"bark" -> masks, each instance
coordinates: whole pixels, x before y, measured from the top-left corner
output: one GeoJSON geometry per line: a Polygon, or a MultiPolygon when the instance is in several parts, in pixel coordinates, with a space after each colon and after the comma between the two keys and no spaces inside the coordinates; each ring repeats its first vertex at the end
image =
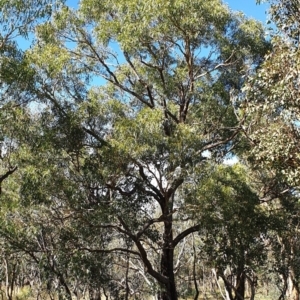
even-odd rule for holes
{"type": "Polygon", "coordinates": [[[292,300],[299,300],[299,296],[300,296],[298,284],[293,271],[291,267],[291,269],[287,280],[288,281],[287,298],[287,299],[292,300]]]}
{"type": "Polygon", "coordinates": [[[175,280],[174,273],[174,248],[173,243],[172,222],[172,214],[166,216],[166,220],[164,222],[164,246],[162,251],[161,264],[161,274],[169,279],[166,284],[161,285],[161,290],[158,296],[158,300],[176,300],[178,299],[175,280]]]}
{"type": "Polygon", "coordinates": [[[218,271],[217,273],[220,278],[222,278],[223,281],[225,286],[226,298],[228,300],[234,300],[232,292],[233,291],[233,287],[232,283],[228,281],[224,274],[222,272],[218,271]]]}
{"type": "Polygon", "coordinates": [[[253,277],[254,278],[249,278],[251,277],[246,275],[247,280],[250,288],[250,296],[249,300],[255,300],[256,287],[257,283],[257,278],[255,274],[253,277]]]}
{"type": "Polygon", "coordinates": [[[237,279],[235,292],[235,296],[234,300],[244,300],[245,298],[245,291],[246,277],[244,271],[240,271],[237,275],[237,279]]]}
{"type": "Polygon", "coordinates": [[[295,257],[295,252],[298,250],[295,250],[295,244],[293,239],[292,238],[290,242],[291,246],[291,253],[290,257],[291,261],[291,265],[290,267],[288,281],[290,282],[288,283],[289,289],[289,299],[294,300],[299,300],[299,295],[300,293],[299,288],[298,281],[295,274],[295,267],[294,263],[295,257]]]}
{"type": "Polygon", "coordinates": [[[236,278],[236,282],[235,284],[227,279],[225,275],[221,272],[219,270],[218,275],[222,278],[225,285],[226,293],[226,298],[228,298],[231,300],[243,300],[245,299],[246,281],[246,275],[243,270],[242,270],[237,273],[236,278]]]}
{"type": "Polygon", "coordinates": [[[192,236],[193,240],[192,238],[193,246],[193,257],[194,255],[193,260],[193,278],[196,294],[195,292],[194,300],[198,300],[199,295],[199,291],[196,277],[196,251],[194,239],[194,235],[192,236]]]}

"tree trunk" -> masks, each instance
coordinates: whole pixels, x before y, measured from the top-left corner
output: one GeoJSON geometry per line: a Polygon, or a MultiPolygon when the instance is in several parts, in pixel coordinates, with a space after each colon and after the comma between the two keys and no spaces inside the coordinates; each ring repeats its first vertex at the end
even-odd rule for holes
{"type": "MultiPolygon", "coordinates": [[[[257,283],[257,278],[255,274],[254,273],[252,279],[251,277],[246,275],[246,277],[250,290],[250,296],[249,300],[255,300],[256,287],[257,283]]],[[[266,288],[267,294],[268,296],[268,291],[266,288]]]]}
{"type": "Polygon", "coordinates": [[[293,273],[293,268],[291,268],[287,281],[288,281],[288,286],[286,295],[288,300],[299,300],[299,289],[297,281],[295,278],[294,271],[293,273]]]}
{"type": "Polygon", "coordinates": [[[244,271],[240,271],[237,275],[237,278],[235,296],[234,300],[244,300],[245,298],[245,291],[246,277],[244,271]]]}
{"type": "Polygon", "coordinates": [[[173,236],[172,229],[172,215],[166,214],[166,219],[164,223],[164,236],[163,234],[164,243],[161,260],[161,274],[165,276],[169,279],[167,284],[161,286],[161,291],[159,292],[158,299],[161,300],[178,300],[177,294],[174,273],[173,259],[174,257],[173,236]]]}

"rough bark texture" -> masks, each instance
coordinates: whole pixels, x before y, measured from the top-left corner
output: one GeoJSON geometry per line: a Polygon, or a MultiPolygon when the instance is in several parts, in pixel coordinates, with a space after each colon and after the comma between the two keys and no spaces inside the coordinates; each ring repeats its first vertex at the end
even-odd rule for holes
{"type": "Polygon", "coordinates": [[[246,277],[244,271],[240,271],[237,276],[237,277],[236,287],[235,296],[234,300],[244,300],[245,298],[245,291],[246,277]]]}
{"type": "Polygon", "coordinates": [[[174,273],[174,268],[173,264],[174,252],[173,240],[172,225],[172,214],[170,215],[166,215],[166,219],[164,223],[164,245],[161,260],[161,274],[169,279],[168,280],[167,284],[161,286],[162,288],[158,296],[159,300],[178,300],[177,294],[174,273]]]}

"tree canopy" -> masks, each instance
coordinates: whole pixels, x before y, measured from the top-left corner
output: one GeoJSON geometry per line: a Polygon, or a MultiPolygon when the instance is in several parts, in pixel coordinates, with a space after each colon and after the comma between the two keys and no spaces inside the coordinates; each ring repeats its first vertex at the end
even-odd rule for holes
{"type": "MultiPolygon", "coordinates": [[[[50,298],[68,299],[86,297],[90,299],[144,299],[149,296],[174,300],[194,294],[196,300],[199,296],[199,259],[222,281],[223,291],[217,279],[220,291],[230,300],[243,300],[246,296],[248,283],[254,300],[257,274],[265,267],[267,258],[283,247],[289,248],[287,256],[297,248],[290,239],[284,240],[283,235],[298,222],[295,186],[297,172],[285,178],[286,173],[297,170],[297,111],[297,85],[294,64],[297,60],[296,25],[288,21],[287,6],[276,2],[270,12],[286,34],[274,36],[271,43],[266,40],[263,26],[258,22],[230,9],[220,0],[139,1],[135,0],[106,1],[82,0],[75,9],[62,2],[46,1],[4,1],[1,22],[1,99],[0,121],[2,126],[1,191],[0,235],[6,266],[6,297],[11,299],[18,272],[31,277],[39,294],[47,291],[50,298]],[[18,36],[30,37],[31,45],[27,50],[18,47],[18,36]],[[226,158],[235,156],[241,160],[237,165],[225,165],[226,158]],[[281,224],[292,215],[294,221],[285,227],[281,224]],[[286,158],[281,156],[280,147],[288,147],[286,158]],[[283,48],[290,54],[281,58],[283,48]],[[281,215],[275,211],[279,206],[283,209],[281,215]],[[18,22],[12,19],[17,12],[18,22]]],[[[274,265],[287,266],[297,273],[294,262],[283,263],[274,259],[274,265]]]]}

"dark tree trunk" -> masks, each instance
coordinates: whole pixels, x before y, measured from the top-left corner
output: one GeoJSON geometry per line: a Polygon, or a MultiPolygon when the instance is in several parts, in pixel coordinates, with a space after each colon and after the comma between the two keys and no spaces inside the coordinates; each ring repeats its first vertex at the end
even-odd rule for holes
{"type": "Polygon", "coordinates": [[[240,271],[237,275],[236,289],[235,296],[234,300],[244,300],[245,296],[245,291],[246,277],[244,271],[240,271]]]}
{"type": "Polygon", "coordinates": [[[161,263],[161,274],[168,278],[168,283],[164,285],[161,285],[161,290],[158,296],[158,300],[177,300],[178,298],[177,294],[175,281],[173,264],[174,252],[173,240],[172,225],[172,214],[170,215],[166,214],[166,219],[164,223],[164,234],[163,238],[164,240],[164,244],[162,252],[161,263]]]}

